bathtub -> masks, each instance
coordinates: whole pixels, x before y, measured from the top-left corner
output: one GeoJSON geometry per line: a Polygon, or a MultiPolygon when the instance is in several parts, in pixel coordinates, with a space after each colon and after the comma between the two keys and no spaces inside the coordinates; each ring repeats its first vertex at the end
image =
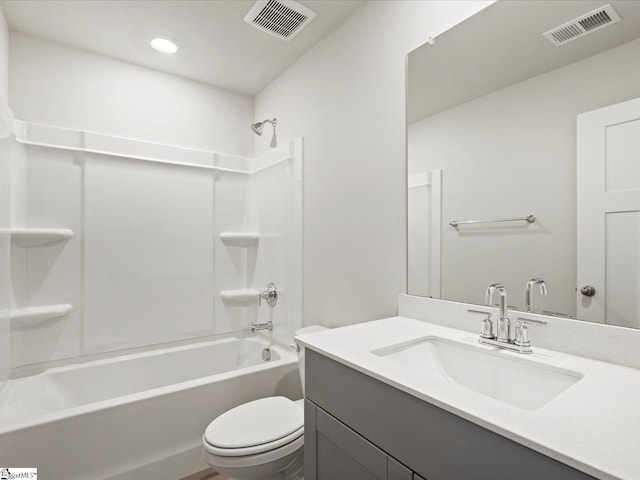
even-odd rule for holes
{"type": "Polygon", "coordinates": [[[269,344],[262,337],[229,338],[49,369],[40,374],[9,380],[0,394],[0,467],[37,467],[39,476],[53,480],[94,480],[159,479],[175,480],[207,467],[200,455],[202,433],[212,419],[231,407],[254,399],[277,394],[297,398],[301,397],[297,367],[297,357],[293,351],[277,344],[270,347],[271,360],[262,361],[262,350],[269,344]]]}

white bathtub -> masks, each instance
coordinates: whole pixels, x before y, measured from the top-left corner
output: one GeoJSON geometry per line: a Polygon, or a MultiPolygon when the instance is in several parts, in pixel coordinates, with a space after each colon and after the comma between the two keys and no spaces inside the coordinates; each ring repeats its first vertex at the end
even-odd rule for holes
{"type": "Polygon", "coordinates": [[[256,338],[232,338],[50,369],[40,374],[8,381],[0,396],[0,466],[37,467],[40,477],[52,480],[145,479],[174,480],[207,467],[200,455],[201,434],[212,419],[233,406],[258,398],[279,394],[295,398],[300,395],[296,355],[286,347],[271,345],[272,359],[264,363],[261,355],[267,341],[256,338]]]}

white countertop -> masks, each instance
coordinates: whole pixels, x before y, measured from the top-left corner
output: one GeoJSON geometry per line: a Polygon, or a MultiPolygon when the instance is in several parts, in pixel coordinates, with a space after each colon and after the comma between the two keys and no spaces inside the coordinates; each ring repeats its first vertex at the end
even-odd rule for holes
{"type": "Polygon", "coordinates": [[[500,356],[522,358],[550,366],[563,368],[581,373],[584,377],[548,403],[536,410],[526,410],[501,402],[446,381],[428,377],[422,374],[419,365],[407,367],[375,354],[371,350],[433,335],[491,350],[499,350],[478,344],[478,335],[468,332],[404,317],[394,317],[300,336],[295,339],[302,345],[412,395],[579,470],[601,479],[640,480],[640,370],[535,347],[533,354],[525,355],[500,349],[500,356]]]}

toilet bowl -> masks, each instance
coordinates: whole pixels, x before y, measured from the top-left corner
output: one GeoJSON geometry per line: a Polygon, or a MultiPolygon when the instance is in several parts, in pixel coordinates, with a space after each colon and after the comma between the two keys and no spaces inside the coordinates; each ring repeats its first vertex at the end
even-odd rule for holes
{"type": "MultiPolygon", "coordinates": [[[[293,401],[283,396],[274,396],[260,399],[240,405],[224,413],[212,421],[206,429],[203,436],[203,454],[206,461],[211,467],[231,480],[299,480],[303,478],[303,465],[304,423],[303,399],[293,401]]],[[[304,393],[304,349],[299,348],[298,355],[301,380],[304,393]]],[[[297,330],[295,335],[299,335],[327,329],[320,326],[312,326],[297,330]]]]}

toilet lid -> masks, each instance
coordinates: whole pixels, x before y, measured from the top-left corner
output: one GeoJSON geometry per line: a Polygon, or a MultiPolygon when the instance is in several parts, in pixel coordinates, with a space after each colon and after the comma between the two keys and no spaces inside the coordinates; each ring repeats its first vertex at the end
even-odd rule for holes
{"type": "Polygon", "coordinates": [[[221,415],[211,422],[204,433],[204,437],[207,443],[215,447],[227,449],[236,449],[268,444],[292,435],[303,428],[304,422],[304,411],[299,405],[283,396],[265,398],[246,403],[230,410],[221,415]]]}

